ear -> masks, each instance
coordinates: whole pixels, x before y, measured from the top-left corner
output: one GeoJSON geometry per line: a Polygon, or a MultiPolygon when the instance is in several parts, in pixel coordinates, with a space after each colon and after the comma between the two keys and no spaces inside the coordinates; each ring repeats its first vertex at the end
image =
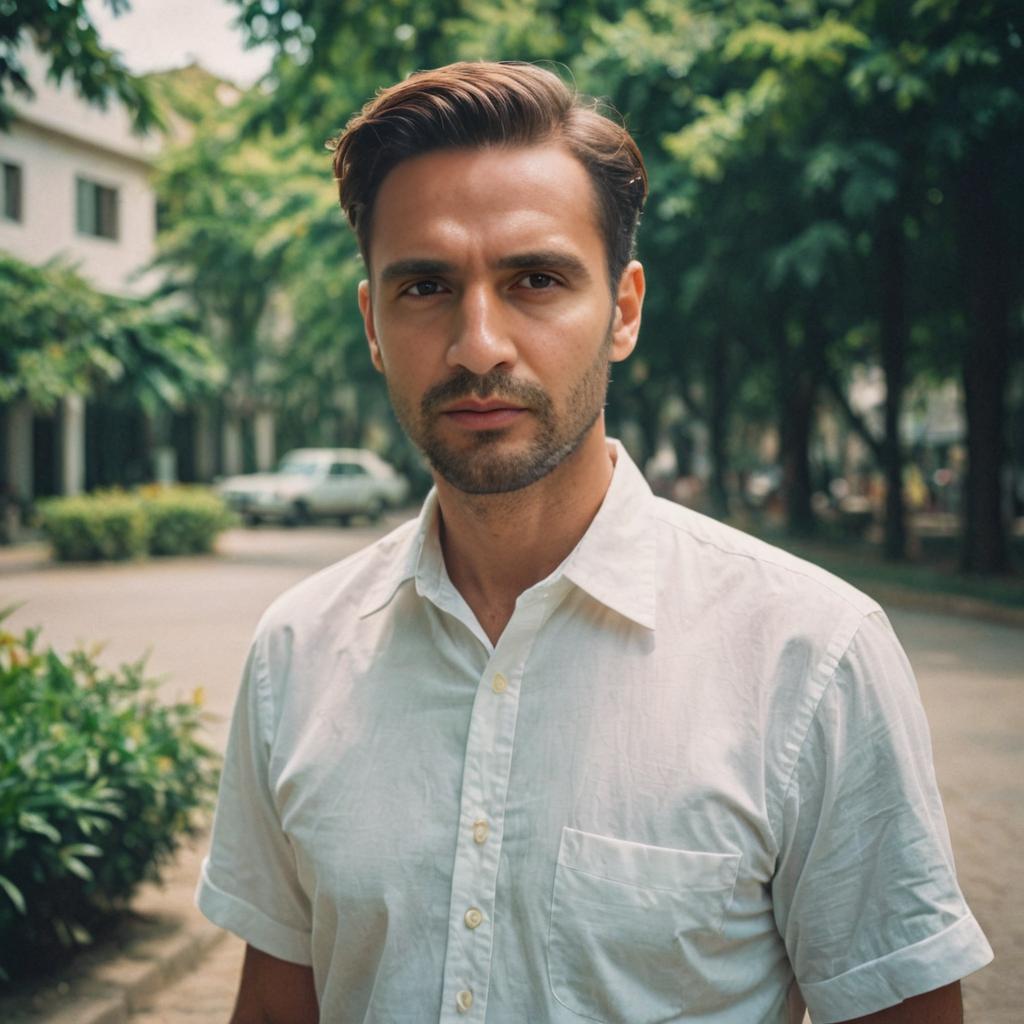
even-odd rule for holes
{"type": "Polygon", "coordinates": [[[365,332],[369,348],[371,360],[374,366],[378,371],[383,373],[384,367],[376,332],[369,284],[368,280],[362,280],[358,287],[358,304],[363,319],[365,332]]]}
{"type": "Polygon", "coordinates": [[[612,341],[609,359],[613,362],[622,361],[631,354],[636,345],[640,326],[643,301],[645,293],[645,277],[642,265],[634,259],[624,269],[618,285],[612,329],[612,341]]]}

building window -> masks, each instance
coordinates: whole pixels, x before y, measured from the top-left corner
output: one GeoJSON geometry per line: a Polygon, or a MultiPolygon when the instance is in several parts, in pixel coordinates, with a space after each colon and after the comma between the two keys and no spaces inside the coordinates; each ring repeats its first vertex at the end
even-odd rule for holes
{"type": "Polygon", "coordinates": [[[2,200],[2,215],[4,219],[18,222],[22,221],[22,169],[19,165],[6,162],[2,162],[2,178],[0,178],[0,200],[2,200]]]}
{"type": "Polygon", "coordinates": [[[78,177],[76,181],[76,224],[79,233],[96,237],[114,239],[118,238],[118,190],[78,177]]]}

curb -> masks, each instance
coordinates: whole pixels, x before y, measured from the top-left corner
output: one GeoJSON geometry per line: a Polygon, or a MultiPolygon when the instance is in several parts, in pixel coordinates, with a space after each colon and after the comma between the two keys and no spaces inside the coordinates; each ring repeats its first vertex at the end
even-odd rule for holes
{"type": "Polygon", "coordinates": [[[59,1005],[25,1020],[44,1021],[48,1024],[129,1024],[132,1014],[145,1009],[164,988],[199,966],[204,956],[226,937],[226,933],[210,925],[206,928],[189,928],[182,934],[170,937],[141,953],[135,950],[104,964],[81,980],[82,992],[63,999],[59,1005]],[[136,959],[140,955],[145,955],[145,960],[136,959]]]}
{"type": "Polygon", "coordinates": [[[227,933],[207,921],[193,905],[192,896],[201,861],[201,852],[194,846],[181,851],[176,861],[165,870],[163,883],[144,885],[132,903],[132,909],[107,937],[77,956],[65,969],[25,984],[12,994],[0,995],[0,1020],[6,1024],[130,1024],[132,1015],[146,1009],[163,989],[199,967],[208,954],[227,937],[227,933]]]}
{"type": "Polygon", "coordinates": [[[905,610],[931,613],[964,618],[1024,630],[1024,609],[1014,607],[973,597],[908,588],[889,584],[865,585],[853,580],[853,585],[867,593],[883,607],[898,607],[905,610]]]}

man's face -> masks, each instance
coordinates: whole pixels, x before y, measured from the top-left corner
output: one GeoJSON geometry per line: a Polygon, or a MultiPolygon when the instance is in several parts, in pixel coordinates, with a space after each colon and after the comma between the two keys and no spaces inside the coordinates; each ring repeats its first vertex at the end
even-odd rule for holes
{"type": "Polygon", "coordinates": [[[370,241],[371,280],[360,287],[360,300],[373,362],[385,375],[397,418],[439,475],[461,491],[480,494],[518,490],[539,480],[575,451],[597,424],[603,410],[610,362],[626,358],[635,343],[644,284],[639,264],[629,265],[613,298],[592,185],[584,167],[560,144],[438,152],[405,161],[389,173],[376,197],[370,241]]]}

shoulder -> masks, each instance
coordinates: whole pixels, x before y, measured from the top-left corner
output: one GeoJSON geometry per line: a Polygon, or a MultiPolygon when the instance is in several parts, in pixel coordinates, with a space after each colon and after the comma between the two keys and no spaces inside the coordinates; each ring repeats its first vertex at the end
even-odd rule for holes
{"type": "Polygon", "coordinates": [[[368,594],[391,583],[398,586],[410,553],[416,541],[419,522],[415,519],[403,524],[376,542],[306,578],[277,597],[262,616],[256,631],[256,647],[283,636],[308,641],[326,633],[337,637],[347,629],[355,629],[368,594]]]}
{"type": "Polygon", "coordinates": [[[653,507],[657,545],[658,629],[668,637],[667,646],[683,645],[692,663],[716,667],[744,702],[744,713],[760,722],[769,758],[785,773],[808,730],[822,698],[839,674],[856,689],[863,686],[866,678],[891,677],[891,664],[903,656],[876,601],[831,573],[764,542],[690,510],[659,500],[653,507]],[[854,652],[861,654],[850,673],[842,671],[854,652]]]}
{"type": "Polygon", "coordinates": [[[766,611],[782,598],[789,609],[828,609],[828,614],[858,621],[880,610],[877,601],[828,571],[757,538],[692,510],[663,499],[653,499],[652,515],[658,527],[661,571],[684,574],[690,589],[703,598],[731,596],[732,602],[741,602],[752,612],[758,607],[766,611]]]}

